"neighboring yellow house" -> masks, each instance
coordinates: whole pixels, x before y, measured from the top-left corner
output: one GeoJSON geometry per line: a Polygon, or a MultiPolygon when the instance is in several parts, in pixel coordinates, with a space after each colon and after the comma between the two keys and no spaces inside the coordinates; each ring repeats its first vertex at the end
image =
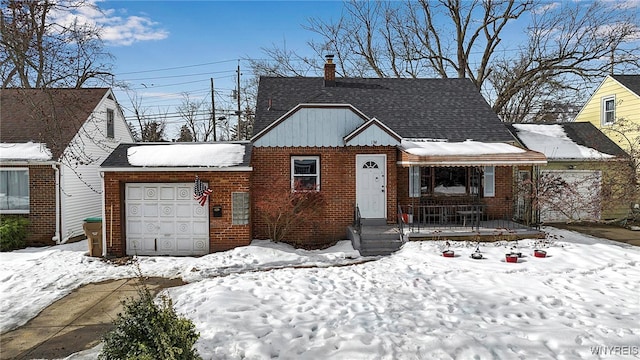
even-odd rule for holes
{"type": "Polygon", "coordinates": [[[574,122],[589,122],[593,124],[626,151],[635,157],[640,156],[640,75],[610,75],[602,82],[577,115],[574,122]]]}

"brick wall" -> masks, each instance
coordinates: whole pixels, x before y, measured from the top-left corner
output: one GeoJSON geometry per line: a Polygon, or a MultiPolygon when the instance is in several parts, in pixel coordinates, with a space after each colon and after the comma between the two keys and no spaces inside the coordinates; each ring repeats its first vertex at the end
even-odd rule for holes
{"type": "MultiPolygon", "coordinates": [[[[29,221],[27,240],[28,246],[47,246],[56,244],[51,238],[55,236],[56,222],[56,218],[55,173],[51,165],[29,165],[29,185],[30,207],[29,214],[19,215],[28,219],[29,221]]],[[[26,166],[8,166],[2,165],[3,168],[23,168],[26,166]]]]}
{"type": "Polygon", "coordinates": [[[514,203],[514,186],[513,167],[497,167],[495,169],[495,197],[486,197],[481,200],[487,205],[487,213],[490,217],[511,219],[514,213],[513,207],[514,203]]]}
{"type": "Polygon", "coordinates": [[[307,247],[321,247],[346,238],[346,227],[352,223],[354,206],[356,202],[356,154],[385,154],[387,158],[387,221],[395,222],[395,210],[397,198],[396,184],[397,178],[396,155],[397,151],[395,147],[339,147],[331,148],[309,147],[254,147],[252,152],[253,188],[252,214],[254,229],[254,237],[264,239],[268,237],[266,225],[260,215],[263,210],[259,208],[256,200],[266,191],[270,191],[274,184],[289,184],[291,173],[291,156],[320,156],[320,186],[325,204],[319,211],[319,216],[315,221],[296,227],[286,240],[307,247]]]}
{"type": "Polygon", "coordinates": [[[107,255],[124,256],[126,251],[126,235],[124,210],[125,206],[125,183],[184,183],[193,182],[196,175],[204,182],[208,183],[213,192],[209,200],[209,206],[222,205],[222,217],[216,218],[212,217],[213,213],[211,208],[209,222],[210,242],[209,246],[210,252],[222,251],[250,244],[252,231],[251,218],[248,225],[232,225],[232,192],[249,192],[249,186],[252,172],[159,172],[106,172],[104,177],[106,216],[103,220],[103,225],[106,229],[107,249],[107,255]]]}
{"type": "Polygon", "coordinates": [[[30,192],[29,234],[28,238],[28,242],[33,245],[52,245],[55,243],[51,238],[55,235],[56,223],[56,198],[55,173],[53,168],[49,165],[44,165],[40,166],[29,166],[30,192]]]}

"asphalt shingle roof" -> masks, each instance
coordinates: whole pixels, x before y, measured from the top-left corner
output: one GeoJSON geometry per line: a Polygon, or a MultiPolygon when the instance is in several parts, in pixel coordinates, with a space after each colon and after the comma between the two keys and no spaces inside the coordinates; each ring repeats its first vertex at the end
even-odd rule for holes
{"type": "Polygon", "coordinates": [[[589,122],[571,122],[567,123],[561,123],[568,137],[576,143],[596,150],[602,153],[613,155],[619,157],[628,157],[629,155],[613,141],[591,123],[589,122]]]}
{"type": "MultiPolygon", "coordinates": [[[[569,122],[565,123],[545,124],[539,124],[540,126],[549,125],[561,125],[567,136],[575,143],[595,150],[599,152],[619,157],[629,157],[629,155],[613,141],[591,123],[589,122],[569,122]]],[[[517,138],[518,136],[518,130],[509,124],[509,128],[517,138]]]]}
{"type": "Polygon", "coordinates": [[[632,91],[637,95],[640,96],[640,75],[612,75],[612,79],[613,78],[620,83],[632,91]]]}
{"type": "Polygon", "coordinates": [[[254,134],[257,134],[294,107],[300,104],[351,104],[370,118],[376,118],[404,138],[422,138],[447,139],[451,141],[463,141],[469,139],[487,142],[503,142],[514,141],[513,137],[469,79],[400,79],[396,78],[372,79],[341,78],[336,80],[336,87],[325,87],[323,77],[260,77],[254,134]]]}
{"type": "Polygon", "coordinates": [[[58,159],[76,134],[109,89],[105,88],[58,89],[31,89],[13,88],[0,90],[0,142],[7,143],[25,143],[30,141],[38,143],[45,143],[52,153],[53,159],[58,159]]]}

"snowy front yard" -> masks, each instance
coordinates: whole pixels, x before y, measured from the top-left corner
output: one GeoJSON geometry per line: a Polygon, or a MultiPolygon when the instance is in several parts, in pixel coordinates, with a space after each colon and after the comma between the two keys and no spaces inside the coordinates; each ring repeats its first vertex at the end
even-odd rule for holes
{"type": "MultiPolygon", "coordinates": [[[[512,244],[500,243],[481,245],[485,259],[475,260],[469,258],[476,244],[461,242],[451,244],[458,257],[441,257],[442,242],[411,242],[394,255],[363,263],[344,265],[362,260],[346,241],[326,251],[303,251],[264,241],[256,241],[250,246],[198,258],[152,257],[138,258],[142,272],[149,276],[180,277],[191,284],[168,290],[177,311],[193,320],[201,336],[196,345],[204,359],[321,359],[441,359],[640,358],[640,249],[563,230],[547,228],[554,238],[547,250],[549,258],[533,257],[534,240],[524,240],[517,243],[524,256],[516,264],[505,262],[504,255],[512,244]]],[[[86,256],[87,243],[81,243],[0,254],[0,330],[4,332],[23,324],[52,302],[85,283],[134,276],[132,266],[116,266],[86,256]]],[[[96,350],[73,358],[95,358],[96,350]]]]}

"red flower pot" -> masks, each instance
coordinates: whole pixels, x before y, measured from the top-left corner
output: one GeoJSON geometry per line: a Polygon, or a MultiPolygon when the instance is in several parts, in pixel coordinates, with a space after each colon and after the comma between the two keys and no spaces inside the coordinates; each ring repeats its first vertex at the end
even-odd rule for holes
{"type": "Polygon", "coordinates": [[[454,257],[454,251],[452,250],[446,250],[444,251],[443,251],[442,255],[445,257],[454,257]]]}
{"type": "Polygon", "coordinates": [[[543,250],[534,250],[534,256],[540,258],[545,258],[547,253],[543,250]]]}
{"type": "Polygon", "coordinates": [[[506,254],[506,262],[513,263],[517,263],[518,259],[518,255],[516,254],[506,254]]]}

